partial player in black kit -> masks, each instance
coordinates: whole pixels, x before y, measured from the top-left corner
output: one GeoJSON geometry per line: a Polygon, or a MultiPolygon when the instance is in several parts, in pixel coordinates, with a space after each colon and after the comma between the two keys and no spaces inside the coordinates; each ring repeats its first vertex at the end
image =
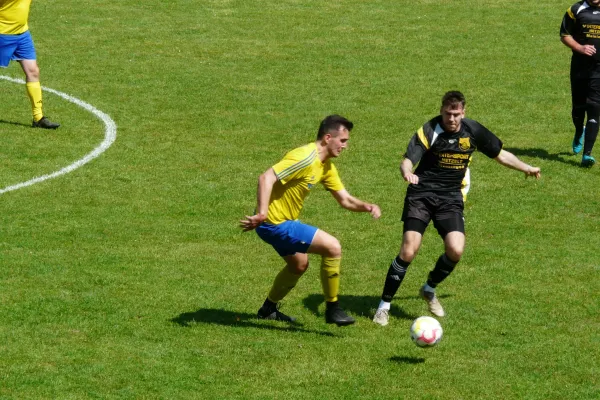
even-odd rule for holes
{"type": "Polygon", "coordinates": [[[587,0],[575,3],[567,10],[563,18],[560,30],[561,42],[572,50],[570,77],[572,101],[572,120],[575,127],[575,132],[572,144],[573,153],[578,154],[583,149],[581,167],[590,167],[595,164],[595,160],[591,153],[596,140],[599,128],[600,112],[600,56],[597,52],[597,48],[600,43],[600,0],[587,0]]]}
{"type": "Polygon", "coordinates": [[[523,162],[510,152],[503,150],[501,140],[485,127],[476,121],[465,118],[465,96],[459,91],[450,91],[443,96],[440,114],[423,125],[412,137],[400,166],[402,177],[408,184],[402,217],[404,223],[403,236],[400,252],[392,262],[387,273],[380,304],[372,321],[383,326],[388,325],[391,302],[401,284],[407,269],[419,250],[424,232],[431,220],[444,242],[445,250],[437,261],[426,282],[420,290],[420,296],[427,302],[430,312],[441,318],[445,313],[435,294],[435,288],[451,274],[462,255],[465,244],[463,209],[465,197],[469,187],[469,166],[473,154],[476,150],[495,160],[502,165],[524,172],[526,176],[540,177],[540,168],[531,166],[523,162]]]}

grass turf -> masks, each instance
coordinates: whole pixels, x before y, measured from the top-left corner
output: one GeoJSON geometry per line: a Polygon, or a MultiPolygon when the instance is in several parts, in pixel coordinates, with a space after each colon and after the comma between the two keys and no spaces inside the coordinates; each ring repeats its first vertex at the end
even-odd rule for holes
{"type": "MultiPolygon", "coordinates": [[[[587,399],[599,397],[598,325],[598,169],[578,169],[579,157],[568,155],[572,134],[568,77],[569,51],[558,41],[558,26],[568,3],[433,1],[400,2],[344,0],[325,4],[315,1],[158,1],[126,2],[53,0],[33,3],[30,22],[42,73],[42,84],[78,97],[110,115],[118,123],[117,142],[99,158],[66,176],[1,195],[0,350],[1,398],[282,398],[587,399]],[[401,205],[405,186],[398,173],[399,160],[413,131],[437,112],[442,93],[457,88],[467,95],[467,115],[483,123],[503,139],[506,148],[543,171],[541,181],[528,180],[477,153],[472,166],[473,187],[466,206],[467,248],[462,261],[438,293],[449,315],[441,321],[446,334],[439,346],[426,351],[411,344],[408,331],[412,319],[427,312],[416,292],[443,248],[432,228],[393,305],[391,324],[383,329],[370,322],[387,269],[399,246],[401,205]],[[319,120],[335,111],[356,122],[348,150],[335,162],[350,193],[379,204],[385,214],[379,221],[341,210],[322,189],[309,196],[302,218],[339,237],[344,248],[341,303],[358,319],[356,326],[340,329],[324,324],[317,260],[284,303],[284,311],[298,317],[302,325],[294,327],[253,319],[282,261],[253,234],[241,234],[236,221],[253,210],[257,176],[290,149],[313,140],[319,120]]],[[[88,153],[103,140],[103,124],[86,111],[46,93],[45,112],[64,126],[52,132],[29,129],[29,107],[24,87],[0,79],[0,131],[3,136],[1,187],[57,170],[88,153]]],[[[18,64],[1,73],[21,78],[18,64]]]]}

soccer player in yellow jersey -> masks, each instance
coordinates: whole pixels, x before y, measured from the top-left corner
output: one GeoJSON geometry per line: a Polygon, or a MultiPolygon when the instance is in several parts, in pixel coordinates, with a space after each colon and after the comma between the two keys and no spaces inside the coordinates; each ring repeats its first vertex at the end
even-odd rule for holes
{"type": "Polygon", "coordinates": [[[342,326],[354,323],[354,319],[343,311],[338,303],[338,299],[341,253],[341,245],[336,238],[324,231],[301,222],[297,219],[302,208],[304,200],[314,186],[321,182],[341,206],[349,210],[359,212],[368,212],[375,218],[379,218],[381,214],[379,207],[375,204],[365,202],[354,197],[346,191],[330,158],[338,157],[347,146],[353,123],[338,115],[330,115],[321,122],[315,142],[295,149],[286,154],[284,158],[261,175],[258,182],[256,214],[240,221],[240,225],[245,232],[255,229],[260,238],[271,245],[285,261],[286,265],[276,277],[264,303],[258,312],[258,318],[292,322],[296,319],[279,312],[277,305],[294,287],[309,265],[307,253],[317,254],[322,256],[320,277],[326,302],[326,322],[342,326]]]}
{"type": "Polygon", "coordinates": [[[19,62],[26,76],[26,89],[31,102],[33,118],[32,127],[51,129],[57,129],[60,125],[51,121],[43,115],[42,106],[42,92],[39,77],[40,73],[36,58],[36,54],[33,41],[28,26],[28,19],[31,0],[0,0],[0,67],[6,68],[12,59],[19,62]]]}

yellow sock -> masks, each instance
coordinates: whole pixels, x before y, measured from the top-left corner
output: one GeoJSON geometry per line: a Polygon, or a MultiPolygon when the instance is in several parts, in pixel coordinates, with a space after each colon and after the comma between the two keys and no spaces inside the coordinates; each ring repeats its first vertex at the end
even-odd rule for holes
{"type": "Polygon", "coordinates": [[[298,281],[302,275],[297,275],[291,272],[286,265],[279,273],[274,280],[273,285],[268,295],[268,299],[273,302],[276,303],[282,300],[296,285],[298,281]]]}
{"type": "Polygon", "coordinates": [[[338,300],[341,258],[337,258],[323,257],[321,265],[320,275],[322,287],[325,299],[328,302],[334,302],[338,300]]]}
{"type": "Polygon", "coordinates": [[[32,112],[34,121],[39,121],[43,117],[42,106],[42,93],[41,86],[40,82],[27,82],[26,85],[27,93],[31,103],[32,107],[32,112]]]}

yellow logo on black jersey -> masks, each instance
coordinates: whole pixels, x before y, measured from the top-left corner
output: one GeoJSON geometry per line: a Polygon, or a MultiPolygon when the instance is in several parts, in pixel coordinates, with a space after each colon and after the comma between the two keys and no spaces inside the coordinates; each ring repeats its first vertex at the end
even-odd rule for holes
{"type": "Polygon", "coordinates": [[[459,138],[459,147],[460,149],[465,151],[469,149],[470,149],[471,146],[469,137],[465,137],[467,138],[459,138]]]}

